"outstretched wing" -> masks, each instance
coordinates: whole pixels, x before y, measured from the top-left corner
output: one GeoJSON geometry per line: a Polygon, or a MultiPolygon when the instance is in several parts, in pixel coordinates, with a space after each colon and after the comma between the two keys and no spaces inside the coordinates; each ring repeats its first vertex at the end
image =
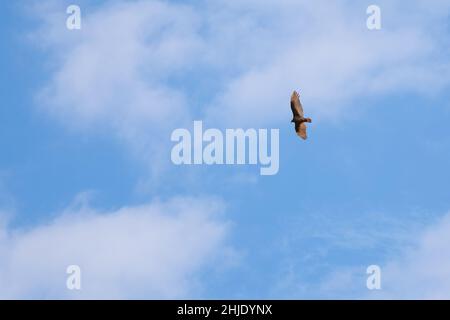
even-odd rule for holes
{"type": "Polygon", "coordinates": [[[302,105],[299,98],[299,94],[295,91],[294,91],[291,96],[291,107],[294,117],[303,117],[304,114],[302,105]]]}
{"type": "Polygon", "coordinates": [[[305,123],[303,122],[301,123],[296,123],[295,126],[295,130],[298,136],[305,140],[307,139],[307,134],[306,130],[307,128],[305,123]]]}

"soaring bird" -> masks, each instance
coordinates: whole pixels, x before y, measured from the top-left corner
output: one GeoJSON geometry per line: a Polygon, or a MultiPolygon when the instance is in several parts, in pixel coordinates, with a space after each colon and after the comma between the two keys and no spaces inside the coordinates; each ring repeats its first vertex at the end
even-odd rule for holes
{"type": "Polygon", "coordinates": [[[303,108],[301,103],[299,94],[295,91],[294,91],[291,96],[291,107],[293,115],[293,119],[290,121],[295,124],[295,130],[298,136],[305,140],[307,139],[306,126],[305,122],[306,123],[310,123],[313,121],[309,118],[305,118],[303,108]]]}

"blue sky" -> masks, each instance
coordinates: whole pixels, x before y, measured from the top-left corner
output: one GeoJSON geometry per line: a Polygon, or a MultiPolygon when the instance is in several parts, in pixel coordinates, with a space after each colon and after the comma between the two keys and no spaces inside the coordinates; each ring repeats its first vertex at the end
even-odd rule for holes
{"type": "Polygon", "coordinates": [[[450,257],[445,250],[449,245],[450,117],[449,5],[442,1],[413,1],[407,8],[398,1],[378,1],[382,14],[382,30],[370,32],[365,26],[368,1],[309,4],[305,1],[251,1],[161,1],[80,1],[83,29],[69,32],[65,27],[67,1],[22,1],[1,4],[0,37],[0,121],[0,222],[0,280],[3,298],[291,298],[450,297],[450,257]],[[280,170],[276,176],[260,176],[256,166],[174,166],[170,160],[170,132],[176,128],[192,128],[192,120],[203,120],[205,127],[232,128],[280,128],[280,170]],[[299,140],[290,123],[289,97],[293,89],[300,90],[305,110],[313,119],[307,141],[299,140]],[[78,293],[65,289],[67,264],[80,264],[83,274],[83,289],[78,293]],[[372,264],[381,265],[383,289],[374,293],[366,289],[366,267],[372,264]]]}

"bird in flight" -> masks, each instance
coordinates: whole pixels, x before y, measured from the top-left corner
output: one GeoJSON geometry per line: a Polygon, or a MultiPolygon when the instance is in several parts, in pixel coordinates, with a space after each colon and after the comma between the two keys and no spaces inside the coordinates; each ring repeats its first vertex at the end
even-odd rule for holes
{"type": "Polygon", "coordinates": [[[302,105],[300,101],[300,97],[296,90],[294,91],[291,96],[291,107],[293,115],[293,119],[290,122],[295,123],[295,130],[298,136],[305,140],[307,139],[307,135],[306,130],[307,128],[305,123],[310,123],[313,121],[309,118],[305,118],[304,113],[302,105]]]}

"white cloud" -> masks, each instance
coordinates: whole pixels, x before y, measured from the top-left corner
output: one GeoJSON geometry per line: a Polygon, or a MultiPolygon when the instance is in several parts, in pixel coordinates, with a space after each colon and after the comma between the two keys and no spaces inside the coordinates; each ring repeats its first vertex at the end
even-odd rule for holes
{"type": "Polygon", "coordinates": [[[345,1],[328,2],[290,1],[246,1],[210,1],[193,4],[170,3],[158,1],[113,2],[84,12],[82,32],[68,32],[60,22],[65,16],[47,8],[42,14],[46,22],[38,34],[40,40],[54,55],[56,63],[53,77],[41,94],[43,105],[70,126],[105,125],[127,141],[140,146],[141,150],[154,146],[161,136],[160,131],[182,123],[200,110],[211,120],[217,120],[221,123],[250,125],[275,124],[285,120],[287,112],[280,112],[294,88],[299,88],[313,115],[322,117],[338,114],[353,98],[402,90],[417,92],[434,92],[447,85],[450,68],[448,56],[448,42],[443,28],[447,4],[443,1],[430,3],[417,0],[405,6],[402,2],[380,1],[384,26],[381,31],[369,31],[366,27],[366,6],[351,6],[345,1]],[[192,87],[197,83],[206,100],[192,100],[192,87]],[[428,12],[425,17],[417,14],[424,10],[428,12]],[[204,77],[212,80],[203,82],[204,77]]]}
{"type": "Polygon", "coordinates": [[[221,202],[213,199],[192,199],[184,198],[132,207],[127,207],[111,212],[99,212],[86,205],[69,208],[53,221],[47,224],[24,230],[12,230],[0,229],[0,298],[169,298],[192,297],[201,294],[202,284],[198,277],[198,272],[214,265],[226,257],[227,248],[224,243],[228,227],[218,215],[222,208],[221,202]],[[80,266],[82,271],[82,291],[69,291],[66,287],[66,267],[74,264],[80,266]]]}
{"type": "Polygon", "coordinates": [[[428,227],[423,232],[419,234],[413,246],[407,249],[401,254],[391,260],[382,267],[382,280],[383,290],[374,297],[402,299],[450,299],[450,212],[436,223],[428,227]]]}
{"type": "MultiPolygon", "coordinates": [[[[416,221],[412,226],[410,221],[404,221],[404,232],[399,233],[397,229],[384,228],[385,236],[392,237],[387,244],[382,234],[368,234],[366,238],[371,238],[371,244],[351,234],[345,236],[353,239],[354,247],[366,248],[368,250],[353,251],[354,259],[369,259],[370,263],[362,266],[359,262],[336,264],[332,265],[320,280],[311,282],[299,277],[298,266],[295,273],[290,272],[280,278],[280,284],[277,293],[285,294],[290,298],[295,297],[337,299],[450,299],[450,212],[436,221],[425,227],[419,229],[416,221]],[[366,268],[372,264],[379,265],[381,269],[381,290],[367,290],[366,285],[367,276],[366,268]],[[378,251],[374,257],[372,247],[376,244],[383,247],[389,245],[389,249],[383,255],[378,251]],[[409,229],[407,238],[405,233],[409,229]]],[[[345,253],[345,257],[349,257],[349,253],[345,253]]],[[[332,255],[327,252],[325,256],[332,255]]],[[[313,267],[309,263],[308,268],[313,267]]],[[[300,268],[307,268],[306,265],[300,268]]],[[[422,220],[422,225],[426,224],[422,220]]]]}
{"type": "MultiPolygon", "coordinates": [[[[233,39],[242,46],[235,46],[232,41],[225,51],[246,57],[251,54],[255,59],[245,58],[246,64],[235,77],[225,84],[225,90],[218,95],[209,113],[212,118],[219,118],[229,123],[239,123],[245,125],[265,125],[286,121],[288,111],[282,112],[293,89],[299,89],[310,113],[317,118],[337,116],[357,97],[371,97],[396,91],[424,93],[437,92],[449,83],[450,62],[448,58],[447,35],[442,32],[444,11],[431,10],[427,17],[412,21],[402,13],[404,4],[380,1],[383,17],[383,27],[381,31],[369,31],[365,26],[365,6],[350,6],[344,1],[322,3],[303,1],[269,1],[259,6],[255,2],[249,1],[255,5],[250,9],[244,4],[233,3],[230,10],[223,13],[226,25],[232,24],[236,16],[247,18],[246,27],[236,30],[233,39]],[[430,22],[436,23],[433,29],[430,22]],[[245,8],[250,11],[244,15],[245,8]]],[[[407,5],[419,11],[420,1],[413,2],[407,5]]],[[[441,4],[427,3],[430,8],[441,4]]]]}
{"type": "Polygon", "coordinates": [[[450,299],[450,213],[438,217],[429,213],[413,212],[407,215],[374,213],[354,215],[347,213],[345,217],[334,211],[333,216],[339,215],[339,222],[328,214],[317,213],[310,217],[303,217],[296,223],[290,221],[291,231],[284,233],[284,237],[275,245],[284,252],[280,259],[281,263],[276,282],[272,288],[274,297],[334,299],[428,299],[432,298],[443,299],[450,299]],[[367,275],[366,270],[369,265],[377,265],[381,267],[381,282],[382,290],[368,290],[366,286],[367,275]]]}
{"type": "Polygon", "coordinates": [[[52,66],[52,76],[36,97],[40,107],[69,128],[83,132],[98,129],[102,132],[106,130],[110,135],[129,145],[142,161],[152,165],[155,172],[167,163],[169,142],[170,130],[184,122],[189,114],[185,93],[170,84],[172,78],[185,67],[190,65],[201,44],[196,33],[196,19],[192,9],[184,6],[152,1],[136,1],[134,2],[114,2],[102,5],[95,9],[89,10],[82,6],[83,28],[78,31],[68,31],[61,22],[66,20],[65,12],[58,3],[47,2],[47,6],[38,9],[43,20],[42,27],[34,34],[34,41],[47,50],[52,66]]]}

